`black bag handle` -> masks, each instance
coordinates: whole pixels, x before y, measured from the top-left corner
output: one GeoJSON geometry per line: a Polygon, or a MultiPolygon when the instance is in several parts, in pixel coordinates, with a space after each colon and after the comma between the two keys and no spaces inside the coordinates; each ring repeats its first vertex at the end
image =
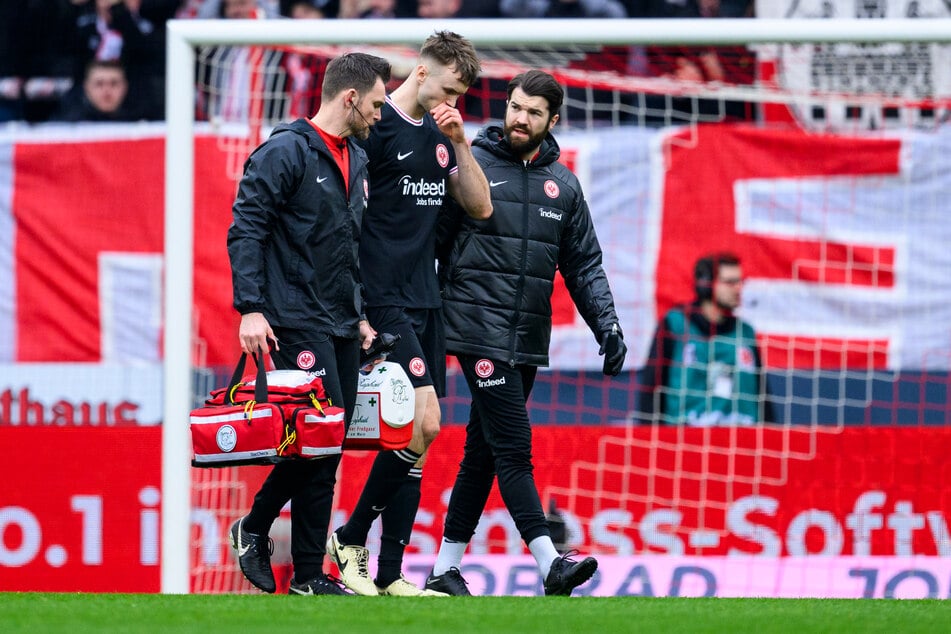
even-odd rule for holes
{"type": "MultiPolygon", "coordinates": [[[[264,361],[264,355],[252,354],[252,357],[257,367],[257,373],[255,381],[255,391],[254,393],[255,401],[259,403],[264,403],[268,402],[268,390],[265,366],[264,361]]],[[[246,364],[247,353],[242,352],[234,371],[226,394],[226,402],[230,405],[234,405],[233,395],[236,389],[240,384],[243,377],[246,364]]]]}

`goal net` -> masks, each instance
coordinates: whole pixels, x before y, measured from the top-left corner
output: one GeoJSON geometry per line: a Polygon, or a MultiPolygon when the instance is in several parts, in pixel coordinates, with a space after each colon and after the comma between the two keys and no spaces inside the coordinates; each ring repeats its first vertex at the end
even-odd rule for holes
{"type": "MultiPolygon", "coordinates": [[[[332,57],[354,49],[384,56],[394,65],[393,89],[415,67],[418,45],[436,29],[451,28],[474,41],[484,70],[459,104],[473,137],[482,122],[503,117],[507,80],[528,68],[546,69],[563,84],[567,97],[554,131],[565,163],[580,178],[595,222],[629,351],[624,374],[610,381],[601,375],[597,346],[560,282],[553,297],[552,366],[540,372],[530,405],[535,432],[536,477],[545,503],[557,507],[568,528],[565,544],[603,555],[948,554],[947,533],[916,534],[891,549],[845,516],[867,490],[883,488],[904,500],[936,495],[935,512],[947,514],[951,502],[921,475],[880,483],[861,459],[912,464],[930,459],[928,434],[948,423],[951,299],[944,200],[951,192],[951,31],[946,20],[877,20],[752,19],[620,21],[483,21],[319,22],[176,21],[170,24],[166,215],[166,295],[165,420],[187,420],[187,409],[203,398],[189,377],[200,371],[224,379],[235,352],[225,306],[206,300],[206,277],[230,283],[226,262],[211,262],[191,245],[225,235],[232,196],[246,156],[279,122],[316,113],[322,69],[332,57]],[[739,316],[756,330],[756,340],[741,353],[757,355],[766,398],[755,395],[757,420],[706,419],[689,423],[660,411],[668,387],[649,395],[637,370],[644,366],[657,324],[668,310],[695,298],[694,260],[707,252],[732,251],[741,257],[744,282],[739,316]],[[814,510],[823,500],[830,504],[831,521],[814,510]],[[198,341],[204,360],[199,364],[189,342],[198,341]],[[855,538],[844,548],[841,533],[849,529],[855,538]],[[854,475],[859,484],[836,485],[854,475]],[[783,504],[803,506],[798,516],[783,504]]],[[[189,470],[187,429],[165,425],[163,461],[163,591],[249,592],[227,546],[227,529],[246,512],[265,469],[189,470]]],[[[440,537],[445,492],[451,485],[469,405],[465,382],[451,368],[449,394],[443,402],[444,431],[430,458],[413,551],[430,555],[440,537]]],[[[523,553],[494,493],[472,552],[523,553]]],[[[335,524],[344,521],[369,466],[365,454],[344,456],[335,524]]],[[[286,521],[275,528],[277,565],[287,564],[286,521]]],[[[702,399],[724,386],[711,383],[697,395],[702,399]]]]}

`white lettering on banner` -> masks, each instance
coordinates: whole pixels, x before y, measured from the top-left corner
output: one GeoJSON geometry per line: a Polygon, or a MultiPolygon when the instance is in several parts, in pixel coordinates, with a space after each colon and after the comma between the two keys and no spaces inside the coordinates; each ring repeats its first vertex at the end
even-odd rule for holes
{"type": "MultiPolygon", "coordinates": [[[[768,516],[773,516],[778,508],[779,503],[774,499],[763,496],[748,496],[736,501],[731,505],[727,513],[727,530],[733,534],[761,546],[761,555],[766,556],[781,556],[782,543],[780,538],[771,528],[751,523],[746,517],[751,513],[761,513],[768,516]]],[[[734,555],[744,555],[742,551],[731,549],[727,554],[734,555]]]]}
{"type": "Polygon", "coordinates": [[[645,546],[674,555],[684,554],[684,546],[681,540],[676,535],[660,531],[661,526],[675,527],[679,526],[683,516],[679,511],[671,510],[650,511],[644,515],[640,524],[640,532],[645,546]]]}
{"type": "Polygon", "coordinates": [[[0,507],[0,537],[6,534],[7,530],[12,527],[16,527],[22,536],[18,545],[8,547],[4,539],[0,539],[0,566],[7,567],[14,567],[23,566],[31,562],[36,556],[39,551],[41,540],[41,532],[38,519],[33,513],[23,507],[15,506],[0,507]]]}
{"type": "Polygon", "coordinates": [[[158,508],[161,498],[160,490],[155,487],[146,487],[139,491],[139,501],[143,508],[140,514],[140,527],[139,560],[142,565],[149,566],[157,566],[159,562],[159,526],[160,514],[158,508]]]}
{"type": "Polygon", "coordinates": [[[944,517],[940,512],[934,511],[928,511],[926,515],[931,533],[936,544],[938,555],[944,557],[951,557],[951,535],[949,532],[948,525],[944,517]]]}
{"type": "Polygon", "coordinates": [[[79,495],[71,497],[71,509],[81,514],[82,518],[82,564],[87,565],[98,565],[102,563],[102,553],[103,513],[101,496],[79,495]]]}
{"type": "Polygon", "coordinates": [[[895,555],[900,556],[909,556],[913,555],[911,545],[912,539],[911,532],[923,528],[925,524],[924,516],[913,512],[912,502],[906,501],[900,501],[895,503],[895,512],[888,519],[888,527],[895,532],[895,555]]]}
{"type": "MultiPolygon", "coordinates": [[[[759,549],[753,551],[730,547],[725,554],[732,557],[788,557],[838,556],[846,552],[846,538],[851,539],[852,555],[862,557],[870,556],[872,533],[886,528],[894,535],[891,550],[877,555],[922,556],[913,550],[915,532],[927,529],[939,556],[951,556],[951,542],[946,518],[940,511],[917,512],[910,501],[897,500],[888,514],[885,496],[879,491],[866,491],[857,496],[851,513],[841,518],[827,509],[804,508],[791,518],[783,534],[755,517],[775,518],[780,512],[780,501],[767,496],[744,496],[727,507],[725,527],[720,531],[713,527],[692,530],[685,537],[677,532],[683,521],[682,512],[671,509],[657,509],[644,514],[639,521],[628,511],[620,509],[605,509],[594,514],[588,523],[589,535],[584,535],[583,525],[573,513],[563,509],[559,510],[566,524],[570,545],[584,548],[588,545],[622,556],[638,554],[630,532],[634,526],[646,552],[683,555],[688,547],[717,548],[724,537],[730,536],[744,540],[759,549]],[[821,551],[809,550],[806,538],[809,531],[818,531],[823,537],[821,551]],[[871,513],[872,508],[883,508],[883,513],[871,513]]],[[[522,554],[523,546],[517,529],[506,509],[488,509],[483,515],[470,544],[472,554],[489,554],[490,532],[493,544],[499,544],[499,533],[504,534],[505,552],[510,555],[522,554]]],[[[417,523],[414,535],[427,533],[433,527],[417,523]]],[[[429,537],[427,543],[436,543],[437,537],[429,537]]],[[[430,552],[419,546],[420,553],[430,552]]]]}
{"type": "MultiPolygon", "coordinates": [[[[37,516],[27,508],[13,506],[0,508],[0,566],[9,567],[20,567],[29,565],[40,553],[40,549],[43,543],[43,532],[37,516]],[[18,527],[22,537],[18,546],[9,550],[2,537],[10,527],[18,527]]],[[[91,495],[75,495],[70,498],[70,508],[81,516],[81,536],[80,553],[82,564],[90,566],[102,565],[103,560],[103,516],[101,496],[91,495]]],[[[48,545],[44,553],[46,563],[53,567],[62,567],[68,559],[64,546],[57,544],[48,545]]]]}
{"type": "Polygon", "coordinates": [[[206,508],[193,507],[190,514],[192,526],[198,528],[198,539],[201,546],[199,558],[202,563],[208,565],[217,565],[221,560],[222,554],[221,541],[218,537],[225,530],[230,529],[219,525],[215,510],[206,508]]]}
{"type": "Polygon", "coordinates": [[[791,556],[801,556],[816,555],[829,556],[841,554],[844,541],[842,529],[834,515],[826,511],[811,509],[797,515],[790,524],[787,533],[787,548],[791,556]],[[805,541],[807,531],[813,527],[818,528],[824,536],[823,543],[823,550],[817,553],[808,551],[805,541]]]}
{"type": "MultiPolygon", "coordinates": [[[[16,568],[30,566],[40,556],[46,565],[56,568],[64,567],[72,557],[78,557],[83,566],[99,567],[104,565],[104,551],[107,545],[104,541],[104,519],[106,515],[102,495],[71,495],[69,499],[69,508],[78,518],[77,530],[71,529],[71,534],[79,535],[78,552],[71,550],[77,545],[49,544],[44,541],[45,533],[39,517],[35,512],[21,506],[0,507],[0,568],[16,568]],[[10,530],[20,533],[19,542],[10,542],[4,539],[10,530]]],[[[139,563],[145,566],[158,566],[159,539],[159,511],[160,493],[157,487],[147,486],[139,491],[139,500],[143,507],[140,513],[139,532],[139,563]]],[[[71,527],[76,520],[57,516],[56,523],[69,522],[71,527]]],[[[215,545],[218,540],[209,538],[205,543],[215,545]]]]}
{"type": "MultiPolygon", "coordinates": [[[[852,513],[845,517],[845,524],[853,533],[853,552],[860,556],[869,555],[871,532],[882,529],[883,523],[894,533],[893,553],[898,556],[912,556],[912,532],[926,528],[925,514],[916,513],[910,501],[895,501],[894,512],[887,515],[871,513],[872,508],[885,507],[885,496],[881,491],[864,492],[856,498],[852,513]]],[[[844,533],[838,518],[831,512],[818,509],[806,509],[796,515],[787,528],[785,543],[789,556],[838,555],[844,551],[844,533]],[[820,530],[824,536],[822,552],[808,552],[805,545],[805,535],[810,528],[820,530]]],[[[774,516],[780,504],[774,499],[761,496],[747,496],[732,504],[728,513],[728,530],[735,535],[760,545],[763,556],[776,556],[781,554],[782,542],[779,536],[768,527],[749,521],[748,515],[755,513],[774,516]]],[[[941,513],[933,511],[927,513],[931,536],[940,555],[950,554],[951,544],[948,540],[947,525],[941,513]]],[[[729,554],[744,554],[733,549],[729,554]]]]}
{"type": "Polygon", "coordinates": [[[871,531],[882,529],[883,525],[883,519],[881,513],[872,513],[873,509],[880,508],[884,504],[886,497],[885,493],[881,491],[868,491],[858,496],[853,507],[853,512],[846,517],[846,526],[853,531],[853,554],[857,556],[867,556],[871,554],[871,531]]]}
{"type": "MultiPolygon", "coordinates": [[[[631,512],[620,510],[612,510],[599,513],[593,518],[590,524],[590,534],[592,543],[607,547],[620,555],[633,554],[635,549],[633,540],[624,534],[623,529],[631,525],[632,517],[631,512]]],[[[574,519],[572,514],[564,513],[563,517],[567,520],[569,516],[574,519]]],[[[580,523],[575,520],[574,524],[580,529],[580,523]]],[[[647,542],[648,538],[643,536],[643,526],[642,528],[642,538],[647,542]]]]}
{"type": "MultiPolygon", "coordinates": [[[[875,557],[773,558],[689,557],[665,555],[636,557],[598,556],[599,566],[594,578],[576,589],[574,594],[581,596],[840,598],[877,598],[928,599],[951,598],[951,560],[938,557],[875,557]]],[[[473,595],[510,595],[533,596],[545,594],[535,560],[527,555],[466,555],[460,570],[473,595]]],[[[433,567],[433,555],[410,554],[405,556],[404,569],[408,579],[421,585],[433,567]]]]}

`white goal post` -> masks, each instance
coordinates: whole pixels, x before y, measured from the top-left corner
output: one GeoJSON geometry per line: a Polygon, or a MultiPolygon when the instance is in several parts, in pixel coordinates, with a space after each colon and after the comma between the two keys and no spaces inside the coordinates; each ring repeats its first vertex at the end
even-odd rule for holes
{"type": "MultiPolygon", "coordinates": [[[[946,42],[951,38],[951,20],[764,20],[584,20],[582,29],[574,20],[470,20],[339,20],[313,21],[173,20],[167,24],[167,131],[165,161],[165,221],[164,342],[162,466],[161,592],[166,593],[189,593],[190,440],[186,423],[191,405],[193,273],[194,151],[194,89],[196,81],[196,46],[211,45],[403,44],[417,46],[436,30],[449,29],[464,35],[477,45],[521,45],[528,39],[550,44],[633,45],[714,45],[772,43],[892,42],[905,43],[946,42]]],[[[221,337],[232,337],[235,333],[221,333],[221,337]]]]}

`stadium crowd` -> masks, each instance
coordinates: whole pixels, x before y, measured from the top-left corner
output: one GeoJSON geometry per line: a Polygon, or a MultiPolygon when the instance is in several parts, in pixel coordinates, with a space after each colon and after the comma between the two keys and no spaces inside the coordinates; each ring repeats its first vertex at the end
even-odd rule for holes
{"type": "MultiPolygon", "coordinates": [[[[232,19],[437,18],[606,18],[733,17],[752,16],[754,0],[10,0],[0,4],[0,123],[11,121],[38,123],[49,121],[119,121],[160,120],[164,119],[165,23],[172,18],[232,19]],[[102,74],[105,61],[116,76],[109,80],[120,93],[119,102],[103,111],[90,91],[90,74],[102,74]]],[[[637,60],[645,59],[642,51],[632,50],[626,72],[676,75],[679,79],[724,80],[724,68],[711,51],[682,51],[671,64],[648,68],[637,60]]]]}

